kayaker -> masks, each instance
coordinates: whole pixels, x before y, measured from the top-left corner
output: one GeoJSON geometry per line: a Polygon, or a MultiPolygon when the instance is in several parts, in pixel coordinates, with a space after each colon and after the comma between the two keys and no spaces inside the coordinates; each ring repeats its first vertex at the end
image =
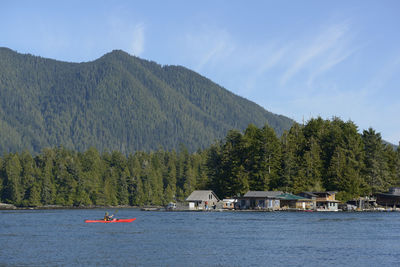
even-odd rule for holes
{"type": "Polygon", "coordinates": [[[110,213],[106,212],[104,217],[104,221],[108,221],[112,220],[112,219],[114,215],[110,215],[108,214],[110,213]]]}

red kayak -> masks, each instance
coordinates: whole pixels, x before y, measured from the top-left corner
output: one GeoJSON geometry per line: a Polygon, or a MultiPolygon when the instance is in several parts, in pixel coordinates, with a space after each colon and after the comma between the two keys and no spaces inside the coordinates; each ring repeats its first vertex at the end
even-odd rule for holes
{"type": "Polygon", "coordinates": [[[85,220],[85,223],[127,223],[132,222],[137,219],[136,218],[133,218],[129,219],[113,219],[109,221],[101,220],[85,220]]]}

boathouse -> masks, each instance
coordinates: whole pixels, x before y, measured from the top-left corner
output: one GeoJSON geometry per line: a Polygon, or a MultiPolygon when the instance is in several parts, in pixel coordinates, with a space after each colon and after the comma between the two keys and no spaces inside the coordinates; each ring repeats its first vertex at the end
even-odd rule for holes
{"type": "Polygon", "coordinates": [[[292,209],[295,210],[310,210],[314,209],[313,200],[311,199],[300,196],[295,195],[288,193],[283,193],[283,194],[276,196],[281,199],[280,200],[280,205],[281,209],[286,210],[292,209]]]}
{"type": "Polygon", "coordinates": [[[338,205],[340,201],[335,200],[336,192],[332,191],[328,191],[326,192],[303,192],[299,193],[299,197],[300,196],[311,199],[313,203],[313,209],[317,210],[318,211],[338,211],[338,205]]]}
{"type": "Polygon", "coordinates": [[[389,188],[389,192],[385,193],[380,193],[376,194],[376,200],[377,204],[386,207],[392,207],[397,208],[395,207],[400,207],[400,187],[391,187],[393,188],[389,188]]]}
{"type": "Polygon", "coordinates": [[[222,201],[223,205],[222,208],[224,209],[231,210],[235,209],[235,206],[237,202],[237,199],[223,199],[222,201]]]}
{"type": "Polygon", "coordinates": [[[239,205],[240,209],[247,209],[270,210],[276,210],[280,209],[280,198],[277,196],[283,194],[283,192],[281,191],[248,191],[244,196],[240,198],[239,205]]]}
{"type": "Polygon", "coordinates": [[[302,192],[298,194],[299,196],[310,199],[312,202],[311,210],[312,208],[312,210],[316,210],[317,204],[316,206],[316,201],[318,196],[315,194],[311,192],[307,191],[303,192],[302,192]]]}
{"type": "Polygon", "coordinates": [[[189,202],[189,209],[192,210],[206,210],[211,209],[216,206],[216,204],[220,201],[217,195],[211,190],[197,190],[193,192],[187,197],[186,201],[189,202]]]}
{"type": "Polygon", "coordinates": [[[317,195],[316,202],[316,207],[317,211],[338,211],[338,204],[341,202],[336,200],[335,199],[336,192],[330,191],[326,191],[328,192],[311,192],[316,195],[317,195]]]}

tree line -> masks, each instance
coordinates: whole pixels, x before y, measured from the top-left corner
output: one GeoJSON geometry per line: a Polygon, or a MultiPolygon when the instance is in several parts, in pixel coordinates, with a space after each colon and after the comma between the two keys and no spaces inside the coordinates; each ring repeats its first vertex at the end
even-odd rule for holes
{"type": "Polygon", "coordinates": [[[280,190],[296,193],[303,191],[320,191],[327,190],[338,191],[337,199],[344,200],[385,191],[390,187],[400,185],[400,149],[383,143],[381,135],[371,128],[360,133],[356,125],[351,121],[345,122],[336,117],[331,120],[315,119],[308,121],[306,125],[295,124],[279,138],[269,125],[259,128],[250,124],[243,133],[236,130],[229,131],[226,137],[206,149],[191,153],[182,145],[178,151],[161,149],[151,152],[140,151],[127,155],[119,151],[101,152],[92,147],[82,153],[61,147],[43,149],[41,153],[34,155],[27,151],[19,153],[6,153],[0,159],[0,201],[20,206],[32,206],[55,205],[67,206],[114,205],[164,205],[171,201],[182,201],[195,189],[212,189],[221,198],[241,195],[250,190],[280,190]]]}

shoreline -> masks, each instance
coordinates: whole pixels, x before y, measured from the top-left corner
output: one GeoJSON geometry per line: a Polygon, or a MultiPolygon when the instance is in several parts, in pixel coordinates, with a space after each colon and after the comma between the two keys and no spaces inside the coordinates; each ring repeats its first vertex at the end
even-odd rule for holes
{"type": "Polygon", "coordinates": [[[51,205],[32,207],[20,207],[10,204],[4,203],[0,203],[0,210],[4,211],[11,210],[57,210],[80,209],[139,209],[142,211],[172,212],[309,212],[313,213],[315,212],[319,213],[352,212],[356,213],[361,212],[400,212],[400,209],[386,208],[371,209],[357,210],[344,210],[332,211],[310,210],[285,209],[273,210],[255,210],[245,209],[241,210],[229,209],[219,209],[201,210],[179,209],[175,209],[169,210],[162,206],[131,206],[127,205],[109,206],[71,206],[51,205]]]}
{"type": "Polygon", "coordinates": [[[0,204],[0,210],[47,210],[68,209],[116,209],[131,208],[135,208],[139,209],[142,207],[136,206],[129,206],[125,205],[113,206],[93,206],[72,206],[52,205],[41,206],[31,207],[19,207],[11,204],[1,203],[0,204]]]}

